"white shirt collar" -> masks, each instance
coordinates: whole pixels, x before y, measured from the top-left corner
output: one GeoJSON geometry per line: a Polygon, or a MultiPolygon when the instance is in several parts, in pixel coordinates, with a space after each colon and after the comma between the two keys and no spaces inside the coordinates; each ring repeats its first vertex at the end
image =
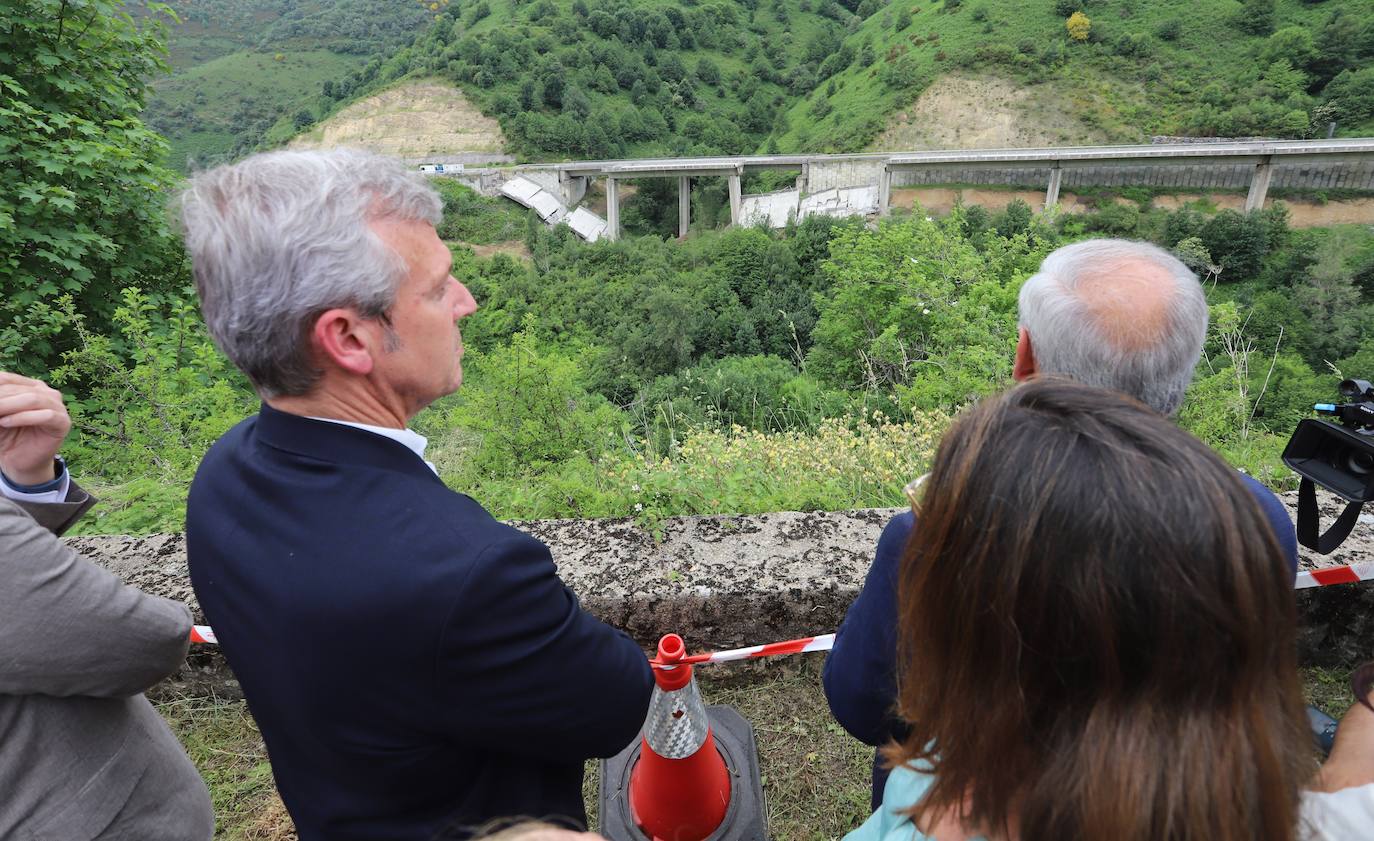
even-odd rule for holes
{"type": "Polygon", "coordinates": [[[418,456],[437,476],[437,469],[434,464],[424,458],[428,442],[425,437],[407,428],[397,429],[329,418],[309,416],[309,419],[344,425],[362,430],[394,440],[404,445],[418,456]]]}

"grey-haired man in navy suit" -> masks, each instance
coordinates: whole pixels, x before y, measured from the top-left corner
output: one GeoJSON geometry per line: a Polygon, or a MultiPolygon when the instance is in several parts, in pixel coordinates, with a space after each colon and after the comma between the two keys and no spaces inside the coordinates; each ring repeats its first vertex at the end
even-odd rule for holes
{"type": "Polygon", "coordinates": [[[270,153],[198,174],[181,199],[181,217],[204,315],[212,338],[253,383],[263,400],[262,410],[227,433],[209,452],[192,483],[186,533],[193,586],[264,734],[278,788],[303,841],[427,840],[445,828],[473,828],[498,815],[557,816],[585,823],[581,792],[584,759],[613,755],[633,739],[642,723],[653,682],[647,660],[635,642],[586,613],[559,578],[547,546],[495,520],[475,500],[447,488],[424,457],[426,440],[407,427],[419,410],[462,384],[460,321],[478,305],[451,273],[451,255],[435,232],[442,203],[422,177],[376,155],[335,151],[270,153]]]}

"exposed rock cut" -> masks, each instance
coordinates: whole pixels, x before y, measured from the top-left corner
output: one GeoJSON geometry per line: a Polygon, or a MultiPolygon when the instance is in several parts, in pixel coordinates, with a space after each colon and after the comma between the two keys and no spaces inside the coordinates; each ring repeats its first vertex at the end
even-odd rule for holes
{"type": "Polygon", "coordinates": [[[405,82],[350,105],[291,142],[289,148],[322,148],[348,146],[406,159],[433,157],[441,160],[462,153],[484,152],[501,153],[505,147],[505,138],[497,121],[483,115],[455,86],[436,80],[405,82]]]}

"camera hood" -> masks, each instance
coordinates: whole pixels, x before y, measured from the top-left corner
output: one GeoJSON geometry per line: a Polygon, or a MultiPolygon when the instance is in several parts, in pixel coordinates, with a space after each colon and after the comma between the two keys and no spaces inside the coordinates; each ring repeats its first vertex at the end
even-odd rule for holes
{"type": "Polygon", "coordinates": [[[1314,419],[1305,419],[1300,422],[1282,454],[1283,462],[1302,477],[1322,486],[1353,503],[1362,503],[1374,500],[1374,440],[1337,424],[1314,419]]]}

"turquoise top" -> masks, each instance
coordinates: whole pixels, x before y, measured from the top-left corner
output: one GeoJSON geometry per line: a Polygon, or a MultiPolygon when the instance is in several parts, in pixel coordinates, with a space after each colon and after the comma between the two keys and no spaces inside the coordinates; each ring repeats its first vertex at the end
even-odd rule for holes
{"type": "MultiPolygon", "coordinates": [[[[922,799],[933,781],[933,776],[904,765],[893,770],[884,788],[883,805],[862,825],[846,835],[844,841],[929,841],[929,837],[917,830],[910,816],[899,812],[913,806],[922,799]]],[[[983,841],[979,838],[968,841],[983,841]]]]}

